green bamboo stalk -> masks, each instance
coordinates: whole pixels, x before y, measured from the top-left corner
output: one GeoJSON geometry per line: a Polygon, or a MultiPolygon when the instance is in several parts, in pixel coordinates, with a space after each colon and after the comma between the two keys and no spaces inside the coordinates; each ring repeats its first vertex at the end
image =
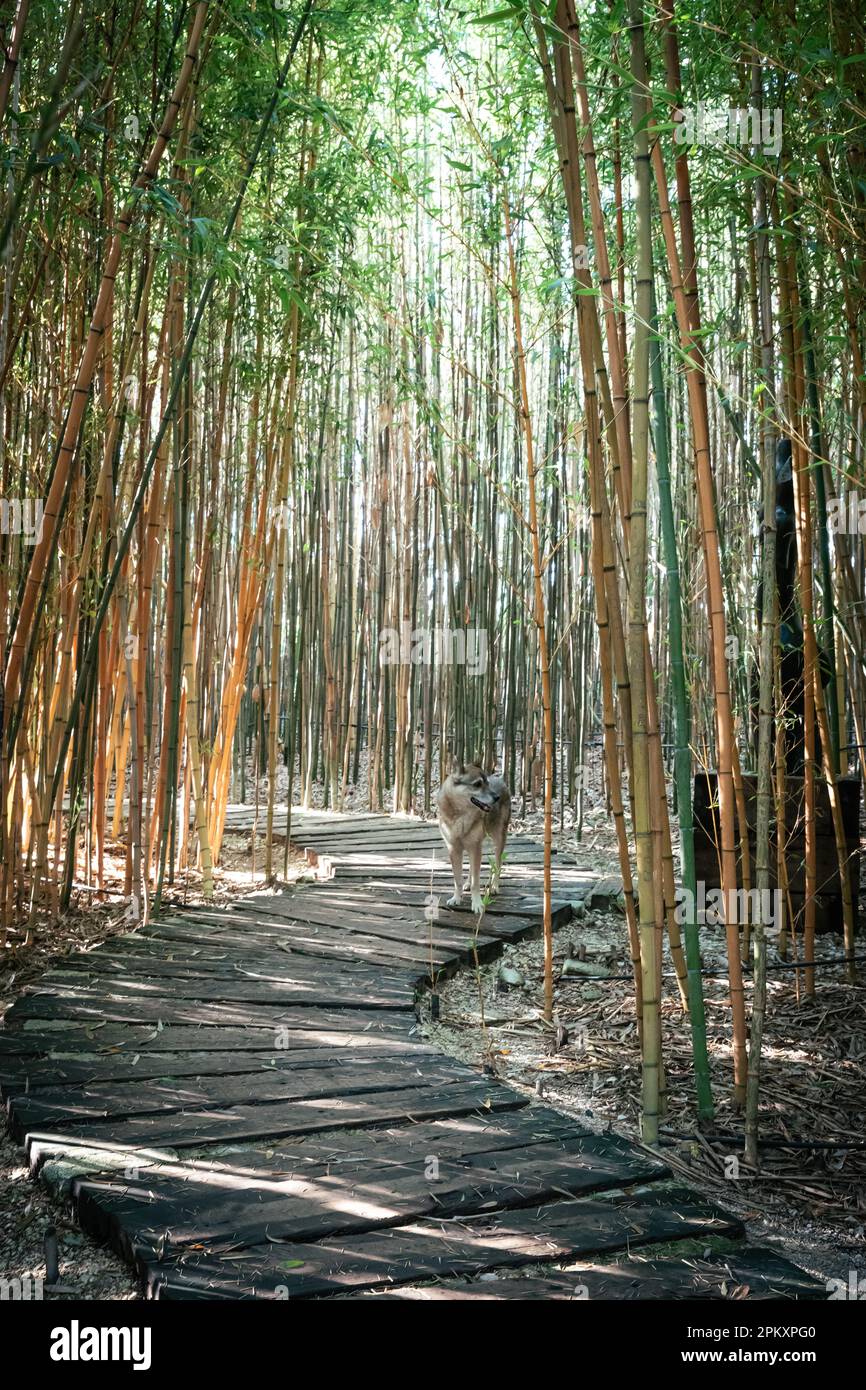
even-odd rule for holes
{"type": "MultiPolygon", "coordinates": [[[[762,599],[759,676],[759,732],[756,805],[756,874],[760,905],[754,925],[753,948],[754,973],[745,1117],[745,1161],[753,1167],[758,1167],[758,1120],[761,1061],[766,995],[766,946],[764,912],[771,885],[771,850],[774,656],[777,646],[778,601],[776,575],[776,467],[775,369],[773,347],[773,308],[765,178],[761,172],[754,182],[755,204],[755,252],[758,305],[757,323],[760,339],[760,370],[765,404],[761,427],[762,499],[762,599]]],[[[763,102],[763,85],[760,62],[752,64],[752,101],[763,102]]],[[[776,827],[777,838],[781,833],[781,826],[776,827]]]]}
{"type": "Polygon", "coordinates": [[[804,267],[800,276],[800,295],[804,308],[801,325],[806,371],[806,392],[809,412],[811,452],[815,461],[814,470],[822,613],[818,629],[821,644],[827,655],[827,663],[832,673],[826,695],[834,774],[839,775],[840,768],[839,707],[844,704],[844,692],[841,688],[837,668],[835,634],[835,610],[828,526],[826,481],[827,465],[822,425],[808,280],[804,267]]]}
{"type": "Polygon", "coordinates": [[[640,0],[630,0],[629,12],[631,43],[631,96],[635,167],[636,262],[632,434],[632,457],[628,613],[628,666],[632,689],[631,723],[633,750],[634,830],[639,898],[642,999],[642,1137],[647,1144],[658,1143],[662,1063],[661,1046],[659,943],[661,925],[658,919],[653,842],[658,806],[653,804],[649,752],[649,714],[646,653],[647,616],[646,611],[650,337],[652,306],[652,249],[649,149],[647,130],[647,77],[644,23],[640,0]]]}
{"type": "Polygon", "coordinates": [[[650,366],[653,409],[652,431],[667,582],[671,685],[673,689],[676,739],[675,754],[675,781],[680,832],[682,881],[686,894],[686,914],[683,926],[688,976],[690,1021],[699,1120],[710,1121],[714,1114],[707,1045],[705,1008],[702,986],[700,943],[695,911],[696,883],[692,801],[691,712],[685,672],[682,621],[682,598],[670,475],[669,429],[660,350],[659,327],[655,294],[653,285],[650,366]]]}

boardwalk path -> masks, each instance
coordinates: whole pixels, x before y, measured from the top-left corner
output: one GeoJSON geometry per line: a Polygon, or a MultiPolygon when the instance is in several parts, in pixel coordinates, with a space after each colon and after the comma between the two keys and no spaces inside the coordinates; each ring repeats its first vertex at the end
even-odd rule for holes
{"type": "MultiPolygon", "coordinates": [[[[822,1289],[771,1252],[733,1245],[720,1254],[718,1238],[740,1239],[739,1221],[673,1181],[663,1162],[620,1138],[586,1134],[578,1124],[423,1044],[417,1028],[417,1001],[423,985],[472,961],[540,929],[540,849],[531,841],[513,837],[501,895],[484,917],[480,934],[470,914],[444,909],[433,923],[423,914],[426,895],[448,897],[447,866],[436,827],[409,819],[306,814],[293,818],[293,837],[329,877],[290,893],[246,898],[229,911],[187,911],[63,961],[12,1007],[0,1036],[0,1082],[14,1132],[49,1185],[73,1192],[82,1225],[134,1261],[150,1293],[161,1298],[316,1297],[388,1291],[389,1298],[575,1297],[723,1297],[739,1285],[759,1297],[821,1297],[822,1289]],[[609,1256],[651,1244],[665,1245],[664,1258],[640,1261],[609,1256]],[[671,1243],[691,1239],[716,1249],[708,1258],[683,1258],[671,1243]],[[490,1281],[489,1273],[542,1265],[530,1279],[490,1281]]],[[[570,920],[572,903],[592,882],[566,863],[555,871],[554,925],[570,920]]],[[[233,807],[228,828],[249,827],[250,808],[233,807]]]]}

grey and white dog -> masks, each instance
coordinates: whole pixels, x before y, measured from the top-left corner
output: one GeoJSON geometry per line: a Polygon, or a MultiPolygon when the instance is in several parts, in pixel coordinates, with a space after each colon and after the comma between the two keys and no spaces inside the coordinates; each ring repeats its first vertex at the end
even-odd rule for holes
{"type": "Polygon", "coordinates": [[[477,764],[455,764],[450,775],[437,792],[439,828],[449,852],[455,887],[454,895],[446,905],[453,908],[461,904],[463,889],[463,855],[468,852],[470,875],[471,909],[479,914],[483,909],[480,884],[483,841],[487,835],[493,843],[493,857],[490,889],[497,893],[511,809],[510,792],[502,778],[484,770],[477,764]]]}

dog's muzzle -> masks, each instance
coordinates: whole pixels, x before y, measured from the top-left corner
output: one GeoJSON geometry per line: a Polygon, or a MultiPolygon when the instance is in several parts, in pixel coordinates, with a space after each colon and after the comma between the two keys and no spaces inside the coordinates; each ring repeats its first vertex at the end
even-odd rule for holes
{"type": "Polygon", "coordinates": [[[494,798],[486,802],[479,799],[472,795],[469,800],[479,809],[485,812],[488,812],[494,808],[497,803],[499,798],[494,798]]]}

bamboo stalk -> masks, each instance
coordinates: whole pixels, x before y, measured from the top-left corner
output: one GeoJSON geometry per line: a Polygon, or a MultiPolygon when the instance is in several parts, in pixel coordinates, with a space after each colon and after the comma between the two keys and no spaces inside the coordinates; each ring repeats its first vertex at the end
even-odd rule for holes
{"type": "Polygon", "coordinates": [[[543,923],[544,961],[544,1017],[548,1022],[553,1020],[552,879],[551,875],[552,833],[553,745],[550,667],[548,648],[536,484],[536,469],[520,305],[520,298],[508,195],[503,198],[504,228],[508,257],[516,365],[520,395],[520,417],[525,445],[529,508],[529,524],[535,601],[533,615],[536,628],[541,678],[544,753],[543,923]]]}

